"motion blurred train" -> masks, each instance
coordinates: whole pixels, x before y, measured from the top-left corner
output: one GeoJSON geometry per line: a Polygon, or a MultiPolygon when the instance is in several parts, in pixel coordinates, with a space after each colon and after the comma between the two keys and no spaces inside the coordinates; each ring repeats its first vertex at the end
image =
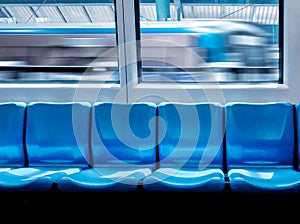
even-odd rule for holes
{"type": "MultiPolygon", "coordinates": [[[[245,66],[252,67],[279,66],[276,62],[278,58],[270,56],[272,45],[269,41],[270,35],[267,31],[258,25],[251,23],[226,20],[196,20],[191,21],[149,22],[141,22],[140,38],[141,44],[141,58],[144,68],[165,68],[169,66],[175,67],[196,69],[201,67],[214,65],[226,67],[236,67],[245,66]]],[[[1,38],[0,43],[1,50],[0,59],[4,64],[10,62],[15,67],[21,63],[26,67],[39,66],[88,66],[97,61],[97,65],[106,69],[117,68],[118,56],[115,23],[98,24],[77,26],[67,25],[45,25],[41,27],[32,25],[3,25],[0,31],[1,38]]]]}

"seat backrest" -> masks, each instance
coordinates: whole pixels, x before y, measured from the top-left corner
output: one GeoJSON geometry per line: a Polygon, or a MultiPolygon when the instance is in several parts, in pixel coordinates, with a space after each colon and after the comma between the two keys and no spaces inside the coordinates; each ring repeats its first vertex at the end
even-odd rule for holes
{"type": "Polygon", "coordinates": [[[88,142],[89,138],[90,110],[91,106],[89,103],[69,102],[62,103],[40,102],[33,102],[28,105],[27,119],[26,134],[26,146],[29,166],[45,166],[88,167],[90,163],[89,150],[89,146],[88,142]]]}
{"type": "Polygon", "coordinates": [[[296,117],[296,123],[297,139],[298,139],[297,144],[298,144],[297,147],[297,154],[298,158],[296,159],[298,159],[297,163],[298,161],[297,167],[299,171],[300,169],[300,102],[296,104],[295,103],[296,117]]]}
{"type": "Polygon", "coordinates": [[[112,102],[114,103],[105,102],[101,103],[100,102],[94,104],[92,108],[92,144],[93,166],[96,167],[113,167],[117,166],[128,167],[148,167],[154,169],[156,165],[156,105],[153,103],[124,103],[112,102]]]}
{"type": "Polygon", "coordinates": [[[294,149],[294,136],[293,105],[289,103],[283,102],[255,103],[237,103],[229,103],[225,105],[226,127],[226,147],[227,165],[228,169],[242,167],[262,167],[266,168],[271,167],[293,167],[294,149]]]}
{"type": "Polygon", "coordinates": [[[25,165],[24,146],[23,144],[24,128],[25,119],[26,103],[20,102],[5,102],[0,104],[0,127],[1,125],[0,132],[0,167],[21,167],[25,165]]]}
{"type": "Polygon", "coordinates": [[[223,139],[224,135],[223,106],[217,103],[196,103],[192,104],[172,103],[162,103],[158,105],[158,143],[160,167],[168,167],[202,169],[209,167],[214,167],[223,168],[223,139]]]}

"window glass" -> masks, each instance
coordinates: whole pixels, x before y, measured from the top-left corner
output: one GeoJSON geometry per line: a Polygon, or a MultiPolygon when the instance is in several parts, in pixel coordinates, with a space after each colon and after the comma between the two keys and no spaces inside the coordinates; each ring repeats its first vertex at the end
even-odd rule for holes
{"type": "Polygon", "coordinates": [[[99,1],[91,0],[84,1],[56,0],[34,0],[30,1],[26,0],[15,1],[3,0],[0,6],[0,22],[1,26],[0,33],[0,81],[20,81],[24,82],[49,81],[60,82],[89,81],[111,81],[116,82],[119,80],[118,73],[118,61],[115,22],[115,7],[114,0],[103,0],[99,1]]]}
{"type": "Polygon", "coordinates": [[[282,80],[279,52],[280,48],[279,13],[279,0],[151,0],[140,0],[140,13],[141,67],[140,80],[146,82],[231,82],[274,82],[278,83],[282,80]]]}

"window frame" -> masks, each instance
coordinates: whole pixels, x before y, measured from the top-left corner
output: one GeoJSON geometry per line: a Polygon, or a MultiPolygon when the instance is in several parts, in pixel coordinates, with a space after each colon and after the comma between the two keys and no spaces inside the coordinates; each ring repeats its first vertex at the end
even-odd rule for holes
{"type": "MultiPolygon", "coordinates": [[[[293,21],[296,17],[293,17],[293,14],[297,14],[297,9],[300,9],[300,4],[294,0],[280,0],[280,8],[279,36],[280,52],[280,72],[281,80],[277,83],[207,83],[203,82],[193,83],[154,83],[138,82],[138,74],[139,70],[136,61],[140,61],[136,57],[139,53],[126,55],[127,63],[131,65],[131,69],[128,75],[128,102],[143,101],[150,101],[158,103],[163,101],[192,102],[214,101],[222,103],[232,102],[236,101],[253,102],[284,101],[296,102],[300,99],[294,93],[297,85],[300,85],[300,79],[298,82],[294,73],[290,69],[296,65],[295,61],[291,59],[291,55],[297,55],[297,52],[286,43],[293,43],[291,34],[296,31],[291,31],[291,25],[289,21],[293,21]]],[[[133,14],[137,16],[136,11],[139,7],[139,0],[131,0],[125,14],[128,17],[133,14]]],[[[126,53],[130,52],[139,51],[138,44],[132,45],[126,47],[126,53]]],[[[127,39],[128,42],[138,42],[139,31],[136,29],[136,37],[132,34],[127,39]]],[[[136,18],[132,18],[130,22],[125,23],[125,29],[133,30],[131,26],[136,22],[136,18]]]]}
{"type": "Polygon", "coordinates": [[[35,82],[31,83],[27,82],[0,82],[0,101],[21,101],[25,102],[40,101],[38,102],[47,101],[55,102],[80,101],[89,102],[106,101],[127,102],[126,72],[125,59],[125,49],[124,44],[125,42],[124,29],[123,0],[115,0],[114,3],[116,14],[115,18],[118,55],[118,67],[119,81],[118,83],[110,82],[89,82],[91,83],[77,81],[71,82],[35,82]]]}
{"type": "Polygon", "coordinates": [[[139,0],[116,0],[117,26],[119,62],[119,66],[120,84],[96,83],[81,83],[77,84],[59,83],[36,83],[32,84],[24,83],[0,83],[0,101],[22,101],[26,102],[39,101],[51,101],[55,102],[72,101],[85,101],[89,102],[100,101],[116,101],[125,102],[148,101],[158,103],[163,101],[186,102],[202,102],[213,101],[223,103],[241,101],[250,102],[288,101],[292,103],[296,103],[300,101],[300,96],[299,92],[300,80],[298,77],[300,69],[300,64],[297,59],[299,54],[300,44],[298,40],[300,33],[298,28],[300,24],[297,20],[300,15],[300,2],[297,0],[282,0],[281,9],[280,30],[280,57],[282,67],[281,69],[283,78],[281,83],[249,83],[251,84],[243,83],[232,84],[222,83],[139,83],[138,80],[139,68],[138,70],[139,47],[137,39],[138,35],[136,31],[139,27],[137,18],[134,16],[139,5],[139,0]]]}

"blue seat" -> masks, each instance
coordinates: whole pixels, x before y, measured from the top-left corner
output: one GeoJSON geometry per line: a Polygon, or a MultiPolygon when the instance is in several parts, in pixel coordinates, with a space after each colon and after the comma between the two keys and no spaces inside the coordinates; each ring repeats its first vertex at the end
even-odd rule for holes
{"type": "MultiPolygon", "coordinates": [[[[26,134],[26,139],[27,165],[22,168],[12,169],[8,171],[0,173],[0,189],[10,191],[46,191],[51,190],[56,180],[62,176],[77,172],[90,166],[88,151],[89,120],[90,116],[90,105],[86,103],[50,103],[36,102],[27,105],[26,134]]],[[[18,128],[14,128],[12,131],[18,134],[23,130],[23,123],[18,128]]]]}
{"type": "Polygon", "coordinates": [[[158,105],[158,144],[159,168],[150,175],[144,178],[143,183],[144,191],[149,192],[223,192],[225,189],[225,181],[223,169],[223,140],[224,136],[223,117],[223,106],[216,103],[199,103],[191,104],[169,103],[162,103],[158,105]]]}
{"type": "Polygon", "coordinates": [[[4,103],[0,103],[0,171],[6,170],[14,168],[23,167],[25,166],[25,156],[23,143],[24,129],[25,117],[26,103],[22,102],[6,102],[4,103]]]}
{"type": "Polygon", "coordinates": [[[152,103],[139,103],[125,104],[116,103],[95,103],[92,108],[92,148],[93,168],[78,173],[63,177],[58,181],[57,186],[58,190],[65,191],[86,191],[93,192],[97,191],[128,192],[136,191],[142,179],[153,171],[156,165],[156,111],[156,105],[152,103]]]}
{"type": "Polygon", "coordinates": [[[298,141],[297,142],[297,163],[296,168],[299,172],[300,170],[300,102],[296,104],[295,103],[296,117],[296,123],[297,137],[298,141]]]}
{"type": "Polygon", "coordinates": [[[229,103],[225,106],[226,122],[226,150],[228,173],[229,182],[232,192],[251,193],[296,192],[300,191],[300,173],[294,169],[294,146],[295,142],[294,137],[294,128],[293,105],[289,103],[283,102],[255,103],[239,103],[229,103]]]}

